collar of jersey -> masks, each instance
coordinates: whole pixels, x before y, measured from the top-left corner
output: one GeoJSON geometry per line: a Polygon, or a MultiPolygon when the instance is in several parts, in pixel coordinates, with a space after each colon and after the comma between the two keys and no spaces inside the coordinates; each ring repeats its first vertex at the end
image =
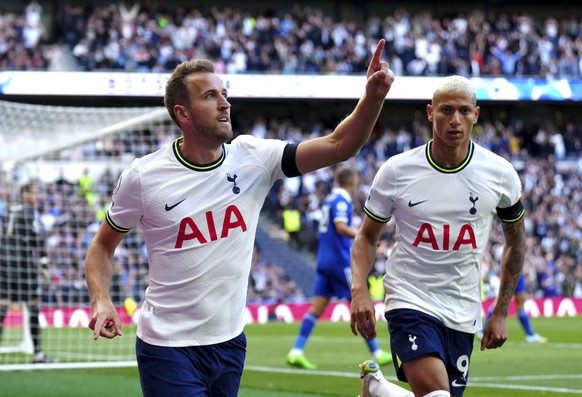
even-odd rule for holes
{"type": "Polygon", "coordinates": [[[177,160],[183,165],[188,168],[197,171],[209,171],[213,170],[217,168],[224,162],[226,154],[225,145],[222,145],[222,153],[220,157],[215,161],[211,163],[205,164],[197,164],[189,162],[182,154],[180,150],[180,146],[183,141],[183,136],[174,141],[173,146],[173,151],[177,160]]]}
{"type": "Polygon", "coordinates": [[[440,165],[432,158],[431,151],[433,140],[430,140],[426,146],[426,156],[427,160],[432,167],[438,171],[444,173],[454,173],[458,172],[462,170],[469,164],[474,152],[474,144],[471,140],[469,143],[469,149],[467,155],[463,161],[458,165],[451,168],[447,168],[440,165]]]}

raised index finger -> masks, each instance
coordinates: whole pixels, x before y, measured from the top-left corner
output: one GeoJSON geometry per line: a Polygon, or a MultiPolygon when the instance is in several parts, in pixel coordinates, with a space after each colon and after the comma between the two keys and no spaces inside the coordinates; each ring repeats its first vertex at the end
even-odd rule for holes
{"type": "Polygon", "coordinates": [[[378,43],[378,44],[374,52],[374,54],[370,63],[370,66],[375,69],[376,66],[380,64],[381,58],[383,51],[386,42],[385,39],[381,39],[378,43]]]}

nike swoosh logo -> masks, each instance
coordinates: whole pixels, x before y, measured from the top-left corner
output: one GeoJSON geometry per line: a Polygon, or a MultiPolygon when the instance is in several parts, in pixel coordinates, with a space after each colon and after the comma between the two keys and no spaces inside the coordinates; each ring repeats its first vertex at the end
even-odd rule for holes
{"type": "Polygon", "coordinates": [[[182,200],[178,202],[173,205],[169,206],[168,206],[167,202],[165,205],[165,209],[166,211],[170,211],[183,202],[186,199],[182,199],[182,200]]]}
{"type": "Polygon", "coordinates": [[[422,201],[417,202],[413,203],[412,201],[409,201],[408,205],[409,207],[413,207],[420,204],[425,202],[429,200],[424,200],[422,201]]]}
{"type": "Polygon", "coordinates": [[[456,379],[450,384],[454,387],[465,387],[466,385],[466,383],[457,383],[457,380],[456,379]]]}

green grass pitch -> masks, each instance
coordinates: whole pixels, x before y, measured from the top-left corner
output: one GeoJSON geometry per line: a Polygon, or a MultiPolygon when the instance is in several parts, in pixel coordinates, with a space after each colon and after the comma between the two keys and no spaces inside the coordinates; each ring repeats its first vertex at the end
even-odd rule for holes
{"type": "MultiPolygon", "coordinates": [[[[359,338],[352,335],[347,323],[319,322],[306,348],[306,355],[319,367],[314,372],[292,368],[286,365],[285,357],[294,341],[299,324],[270,323],[265,325],[250,325],[245,328],[248,338],[248,354],[239,397],[291,397],[358,396],[359,390],[358,363],[369,358],[365,344],[359,338]]],[[[503,348],[484,352],[479,351],[477,340],[472,358],[469,385],[465,393],[465,397],[536,397],[547,396],[582,397],[582,316],[573,318],[540,318],[532,320],[536,331],[550,339],[548,345],[529,345],[524,342],[523,334],[515,318],[508,319],[510,338],[503,348]]],[[[67,397],[71,396],[98,397],[105,395],[115,395],[121,397],[141,396],[136,368],[108,368],[100,369],[18,371],[0,372],[0,395],[26,397],[67,397]]],[[[381,322],[381,344],[386,347],[388,340],[385,322],[381,322]]],[[[393,366],[382,368],[387,379],[395,380],[393,366]]],[[[92,343],[90,330],[78,330],[87,333],[87,343],[92,343]]]]}

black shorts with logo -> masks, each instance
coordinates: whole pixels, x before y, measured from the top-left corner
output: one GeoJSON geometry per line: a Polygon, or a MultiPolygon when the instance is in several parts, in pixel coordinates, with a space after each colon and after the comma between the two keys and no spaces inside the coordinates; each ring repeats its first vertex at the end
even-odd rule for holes
{"type": "Polygon", "coordinates": [[[469,365],[473,347],[474,335],[454,330],[445,326],[441,321],[430,315],[416,310],[406,309],[397,309],[385,313],[390,335],[391,350],[398,379],[402,381],[407,381],[402,368],[402,363],[427,355],[437,355],[444,362],[449,378],[449,382],[452,394],[459,397],[463,395],[468,379],[469,365]]]}

